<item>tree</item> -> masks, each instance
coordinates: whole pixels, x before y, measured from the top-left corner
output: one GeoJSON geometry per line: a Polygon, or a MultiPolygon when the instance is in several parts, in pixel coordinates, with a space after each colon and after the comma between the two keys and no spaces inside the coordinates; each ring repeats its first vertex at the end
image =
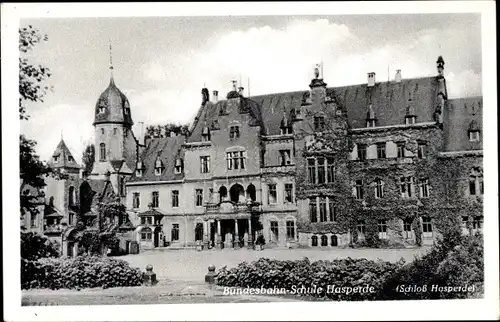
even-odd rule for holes
{"type": "Polygon", "coordinates": [[[169,137],[171,132],[175,133],[177,135],[187,135],[189,130],[189,126],[185,124],[185,125],[170,123],[166,123],[168,124],[160,125],[151,125],[146,127],[146,135],[152,138],[158,138],[169,137]]]}
{"type": "Polygon", "coordinates": [[[43,102],[43,98],[49,88],[48,86],[43,86],[42,83],[51,76],[49,68],[39,65],[36,66],[31,64],[28,59],[21,55],[32,50],[34,46],[43,41],[47,41],[48,39],[47,35],[41,35],[38,29],[33,28],[31,25],[27,28],[19,28],[19,50],[21,54],[19,58],[19,91],[20,95],[19,100],[19,111],[21,120],[30,118],[28,116],[26,103],[27,101],[38,102],[43,102]]]}
{"type": "Polygon", "coordinates": [[[85,173],[90,174],[93,168],[93,167],[95,160],[95,146],[92,144],[88,144],[85,149],[82,156],[82,161],[84,168],[85,173]]]}

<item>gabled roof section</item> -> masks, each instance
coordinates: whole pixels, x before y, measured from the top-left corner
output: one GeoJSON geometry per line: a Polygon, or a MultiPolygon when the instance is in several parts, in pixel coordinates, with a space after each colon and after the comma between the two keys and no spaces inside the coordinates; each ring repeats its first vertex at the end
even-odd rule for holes
{"type": "Polygon", "coordinates": [[[180,135],[179,136],[162,138],[155,138],[151,139],[144,151],[139,159],[143,164],[144,170],[141,177],[137,177],[137,173],[135,171],[129,181],[131,182],[154,181],[179,180],[183,178],[183,174],[176,174],[174,169],[175,161],[180,152],[182,144],[184,143],[184,136],[180,135]],[[159,156],[163,164],[164,168],[159,177],[155,173],[155,162],[159,156]]]}
{"type": "Polygon", "coordinates": [[[52,155],[52,159],[50,160],[49,165],[54,168],[66,168],[81,169],[80,165],[76,161],[63,139],[62,138],[52,155]]]}
{"type": "Polygon", "coordinates": [[[479,150],[483,148],[481,140],[478,142],[469,142],[469,126],[474,123],[481,132],[482,128],[482,97],[469,97],[467,98],[460,98],[448,100],[444,109],[444,129],[445,151],[456,151],[479,150]]]}

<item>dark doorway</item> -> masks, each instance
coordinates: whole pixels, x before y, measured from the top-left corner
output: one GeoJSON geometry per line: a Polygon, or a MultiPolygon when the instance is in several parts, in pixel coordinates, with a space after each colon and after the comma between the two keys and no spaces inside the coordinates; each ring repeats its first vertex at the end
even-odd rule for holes
{"type": "Polygon", "coordinates": [[[336,235],[332,235],[331,238],[331,246],[338,246],[338,240],[336,235]]]}
{"type": "Polygon", "coordinates": [[[256,201],[256,189],[254,185],[252,184],[250,184],[247,188],[247,195],[252,201],[256,201]]]}
{"type": "Polygon", "coordinates": [[[195,241],[203,240],[203,223],[197,223],[195,227],[195,241]]]}
{"type": "Polygon", "coordinates": [[[227,188],[225,186],[221,186],[219,190],[219,198],[220,198],[219,202],[222,202],[227,196],[227,188]]]}
{"type": "Polygon", "coordinates": [[[244,189],[240,184],[236,184],[232,186],[230,190],[230,198],[232,202],[239,202],[240,196],[244,196],[244,189]]]}

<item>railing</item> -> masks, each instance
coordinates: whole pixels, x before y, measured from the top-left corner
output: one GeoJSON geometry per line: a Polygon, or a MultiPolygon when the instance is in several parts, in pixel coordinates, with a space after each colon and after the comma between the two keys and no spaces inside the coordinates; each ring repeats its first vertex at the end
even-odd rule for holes
{"type": "Polygon", "coordinates": [[[63,227],[60,225],[51,225],[49,226],[45,226],[44,228],[44,232],[47,233],[59,233],[63,231],[63,227]]]}
{"type": "Polygon", "coordinates": [[[206,204],[205,207],[205,212],[208,213],[212,214],[217,213],[249,213],[253,211],[258,210],[258,206],[254,205],[250,206],[246,204],[237,204],[229,202],[222,202],[224,203],[216,204],[206,204]]]}
{"type": "Polygon", "coordinates": [[[262,168],[262,173],[276,173],[291,172],[295,172],[296,168],[295,169],[295,164],[290,164],[292,165],[283,165],[271,166],[267,166],[262,168]]]}

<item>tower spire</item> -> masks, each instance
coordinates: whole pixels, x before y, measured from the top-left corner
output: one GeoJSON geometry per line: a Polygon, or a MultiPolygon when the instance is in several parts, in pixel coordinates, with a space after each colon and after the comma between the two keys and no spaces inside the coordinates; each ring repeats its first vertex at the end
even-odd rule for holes
{"type": "Polygon", "coordinates": [[[114,83],[113,74],[113,68],[112,51],[111,40],[109,40],[109,60],[110,78],[110,82],[113,83],[114,83]]]}

